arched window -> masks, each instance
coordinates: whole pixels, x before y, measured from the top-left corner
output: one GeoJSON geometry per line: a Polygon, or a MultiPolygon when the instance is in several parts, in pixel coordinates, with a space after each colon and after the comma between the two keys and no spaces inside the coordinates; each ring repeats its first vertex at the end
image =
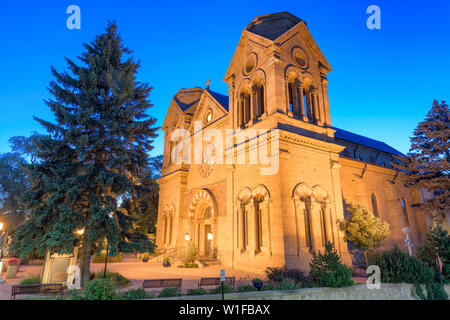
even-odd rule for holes
{"type": "Polygon", "coordinates": [[[404,225],[408,226],[409,225],[409,221],[407,209],[405,200],[404,198],[400,198],[400,199],[402,210],[404,225]]]}
{"type": "Polygon", "coordinates": [[[379,211],[376,197],[374,193],[372,193],[371,196],[372,207],[372,211],[375,216],[379,218],[379,211]]]}

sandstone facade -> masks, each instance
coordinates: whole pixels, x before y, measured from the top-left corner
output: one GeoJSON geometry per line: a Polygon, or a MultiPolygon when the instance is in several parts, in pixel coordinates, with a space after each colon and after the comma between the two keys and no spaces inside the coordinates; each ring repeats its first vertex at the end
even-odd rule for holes
{"type": "Polygon", "coordinates": [[[351,255],[337,223],[344,218],[345,204],[362,204],[392,226],[388,246],[395,244],[404,247],[405,234],[403,228],[407,227],[413,243],[420,242],[427,227],[426,217],[413,205],[422,201],[420,193],[404,187],[404,177],[391,168],[392,157],[399,152],[383,143],[331,126],[327,85],[327,75],[332,69],[302,20],[288,13],[279,13],[257,17],[245,28],[224,79],[229,86],[228,97],[206,88],[181,89],[171,101],[163,127],[165,134],[164,160],[160,185],[160,200],[156,242],[159,249],[178,250],[195,243],[201,255],[216,258],[226,265],[241,269],[263,270],[268,266],[284,265],[307,269],[313,252],[322,249],[326,241],[332,241],[346,263],[351,264],[351,255]],[[267,160],[277,160],[276,170],[268,174],[262,168],[268,169],[273,163],[267,160]],[[267,147],[269,157],[265,159],[258,153],[262,146],[267,147]],[[180,148],[182,137],[195,142],[180,148]],[[238,158],[244,155],[245,163],[239,163],[238,158]],[[195,151],[201,141],[201,153],[195,151]],[[250,157],[256,154],[257,162],[252,161],[250,157]]]}

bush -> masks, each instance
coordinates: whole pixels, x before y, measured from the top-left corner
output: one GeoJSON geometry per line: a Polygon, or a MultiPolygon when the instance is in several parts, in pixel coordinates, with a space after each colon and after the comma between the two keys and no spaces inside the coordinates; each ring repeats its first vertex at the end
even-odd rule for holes
{"type": "Polygon", "coordinates": [[[89,300],[113,300],[117,299],[116,289],[115,282],[108,278],[104,279],[100,278],[96,278],[96,279],[89,281],[86,285],[84,292],[84,299],[89,300]]]}
{"type": "Polygon", "coordinates": [[[186,268],[193,267],[191,268],[195,268],[199,266],[196,263],[198,256],[198,249],[194,246],[196,245],[191,245],[188,250],[185,259],[184,264],[186,268]]]}
{"type": "Polygon", "coordinates": [[[145,299],[149,297],[148,293],[143,289],[141,288],[137,288],[139,289],[131,289],[127,291],[123,292],[120,293],[118,297],[121,300],[136,300],[145,299]]]}
{"type": "Polygon", "coordinates": [[[208,294],[208,291],[203,288],[198,288],[200,289],[188,289],[187,291],[187,295],[190,296],[203,295],[208,294]]]}
{"type": "MultiPolygon", "coordinates": [[[[107,270],[106,275],[106,279],[111,279],[115,284],[115,286],[119,288],[123,288],[124,287],[130,283],[130,280],[126,278],[119,273],[115,272],[108,272],[107,270]]],[[[90,280],[97,279],[103,279],[104,277],[104,271],[99,271],[99,272],[90,274],[90,280]]]]}
{"type": "Polygon", "coordinates": [[[253,285],[246,283],[242,283],[237,286],[237,291],[240,292],[246,292],[257,291],[257,290],[253,285]]]}
{"type": "Polygon", "coordinates": [[[441,260],[443,265],[442,268],[443,279],[445,283],[450,283],[450,236],[447,230],[444,229],[440,226],[434,226],[427,232],[425,236],[425,240],[422,245],[417,248],[417,258],[426,263],[427,265],[435,270],[435,280],[440,282],[440,277],[436,262],[436,248],[441,260]]]}
{"type": "Polygon", "coordinates": [[[434,271],[423,262],[401,250],[396,246],[391,250],[379,252],[369,255],[369,264],[379,266],[381,271],[381,282],[386,283],[399,283],[403,282],[412,284],[416,283],[423,284],[433,282],[435,276],[434,271]]]}
{"type": "Polygon", "coordinates": [[[352,278],[352,269],[341,262],[340,256],[337,253],[332,243],[327,243],[325,246],[325,250],[323,254],[319,251],[318,253],[314,252],[312,261],[310,263],[310,274],[314,286],[323,287],[332,287],[334,288],[350,286],[354,284],[352,278]]]}
{"type": "Polygon", "coordinates": [[[265,272],[266,276],[269,281],[277,282],[281,282],[289,279],[294,280],[296,284],[300,284],[304,287],[308,286],[310,280],[306,272],[302,270],[293,268],[294,269],[287,269],[285,265],[282,267],[268,267],[265,272]]]}
{"type": "Polygon", "coordinates": [[[188,263],[183,266],[186,268],[198,268],[198,264],[194,263],[188,263]]]}
{"type": "Polygon", "coordinates": [[[175,287],[166,287],[168,288],[164,288],[159,294],[158,297],[171,297],[180,296],[182,295],[179,288],[175,287]]]}
{"type": "Polygon", "coordinates": [[[41,282],[41,280],[40,275],[34,275],[36,276],[27,277],[29,278],[24,278],[20,283],[21,285],[36,284],[40,284],[41,282]]]}
{"type": "Polygon", "coordinates": [[[442,286],[439,283],[436,282],[432,283],[428,283],[424,285],[424,286],[426,290],[426,295],[423,289],[422,285],[416,284],[414,284],[414,286],[412,290],[412,295],[413,297],[417,297],[423,300],[448,300],[448,297],[445,291],[442,290],[442,286]]]}
{"type": "MultiPolygon", "coordinates": [[[[232,287],[228,282],[224,282],[223,284],[224,288],[224,293],[231,293],[233,292],[233,288],[232,287]]],[[[215,288],[216,289],[212,289],[211,288],[210,293],[214,294],[218,294],[222,293],[222,286],[220,285],[215,288]]]]}
{"type": "Polygon", "coordinates": [[[280,282],[275,282],[271,281],[263,285],[262,290],[293,290],[301,288],[301,284],[300,283],[296,283],[295,280],[291,279],[285,279],[280,282]]]}

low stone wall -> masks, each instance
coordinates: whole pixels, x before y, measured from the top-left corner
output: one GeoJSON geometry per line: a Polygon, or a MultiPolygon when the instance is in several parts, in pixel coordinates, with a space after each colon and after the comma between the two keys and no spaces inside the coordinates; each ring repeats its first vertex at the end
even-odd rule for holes
{"type": "MultiPolygon", "coordinates": [[[[416,300],[417,298],[411,296],[412,284],[382,284],[380,289],[368,289],[366,285],[358,285],[342,288],[309,288],[285,291],[272,291],[250,292],[233,293],[225,294],[225,300],[416,300]]],[[[164,300],[221,300],[221,295],[213,294],[215,295],[188,296],[184,296],[168,298],[158,298],[164,300]]],[[[450,285],[445,285],[446,292],[450,297],[450,285]]]]}

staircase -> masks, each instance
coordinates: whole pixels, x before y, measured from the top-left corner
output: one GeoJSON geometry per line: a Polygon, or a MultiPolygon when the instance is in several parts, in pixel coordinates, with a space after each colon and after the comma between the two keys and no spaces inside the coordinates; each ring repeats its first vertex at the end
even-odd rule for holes
{"type": "Polygon", "coordinates": [[[216,258],[205,256],[200,256],[202,257],[198,257],[198,261],[201,265],[205,267],[215,265],[219,265],[221,264],[219,260],[216,258]]]}

